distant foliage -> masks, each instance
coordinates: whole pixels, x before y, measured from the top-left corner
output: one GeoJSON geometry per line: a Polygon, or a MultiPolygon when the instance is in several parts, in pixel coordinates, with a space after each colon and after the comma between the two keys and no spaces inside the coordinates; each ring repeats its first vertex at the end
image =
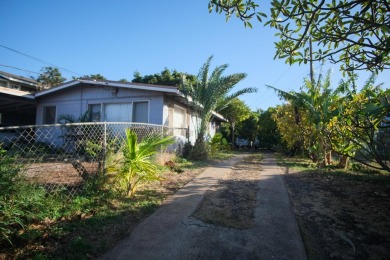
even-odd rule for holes
{"type": "Polygon", "coordinates": [[[170,71],[169,69],[165,68],[161,73],[157,73],[149,75],[142,76],[140,72],[136,71],[133,75],[134,77],[132,81],[134,83],[139,83],[159,85],[168,86],[174,86],[179,87],[179,89],[184,91],[183,86],[183,81],[185,80],[191,82],[195,82],[196,77],[193,75],[187,73],[179,72],[176,70],[170,71]]]}
{"type": "Polygon", "coordinates": [[[98,73],[99,74],[95,74],[85,75],[79,78],[80,79],[85,79],[100,80],[107,80],[104,76],[98,73]]]}
{"type": "Polygon", "coordinates": [[[276,123],[275,120],[273,120],[272,116],[275,112],[275,108],[269,108],[265,111],[260,111],[260,113],[258,121],[258,133],[257,137],[259,142],[258,147],[263,148],[270,149],[274,147],[282,144],[282,142],[278,128],[276,123]]]}
{"type": "Polygon", "coordinates": [[[41,90],[51,88],[59,85],[65,82],[66,78],[62,77],[62,75],[58,68],[52,67],[44,67],[43,69],[42,67],[40,74],[36,80],[37,80],[39,87],[41,90]]]}

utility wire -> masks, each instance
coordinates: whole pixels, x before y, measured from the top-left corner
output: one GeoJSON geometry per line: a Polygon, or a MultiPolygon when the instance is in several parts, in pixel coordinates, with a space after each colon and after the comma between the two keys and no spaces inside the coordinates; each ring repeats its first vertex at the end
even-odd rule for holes
{"type": "Polygon", "coordinates": [[[62,67],[56,65],[51,63],[38,58],[32,56],[21,52],[6,46],[0,44],[0,47],[4,48],[21,55],[37,61],[48,64],[49,65],[57,68],[71,73],[79,76],[83,76],[80,74],[75,72],[62,67]]]}
{"type": "Polygon", "coordinates": [[[7,65],[1,64],[0,65],[0,66],[5,67],[6,67],[22,71],[30,73],[33,73],[39,75],[39,73],[32,71],[24,69],[22,69],[15,67],[7,65]]]}

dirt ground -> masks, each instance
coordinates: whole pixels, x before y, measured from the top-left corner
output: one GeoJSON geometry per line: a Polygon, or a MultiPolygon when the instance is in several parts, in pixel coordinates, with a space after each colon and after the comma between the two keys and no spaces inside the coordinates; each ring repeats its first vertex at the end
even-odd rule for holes
{"type": "Polygon", "coordinates": [[[381,182],[345,175],[339,175],[314,172],[291,172],[283,176],[292,202],[304,242],[307,254],[309,259],[390,259],[390,188],[389,181],[380,183],[381,182]]]}
{"type": "MultiPolygon", "coordinates": [[[[309,259],[390,259],[390,180],[385,183],[377,180],[347,175],[340,175],[311,172],[293,172],[283,175],[304,242],[307,254],[309,259]]],[[[235,165],[233,171],[229,174],[207,193],[193,216],[205,222],[230,227],[244,229],[252,226],[258,188],[255,184],[261,173],[261,159],[258,155],[249,157],[235,165]]]]}
{"type": "Polygon", "coordinates": [[[259,189],[257,183],[259,179],[261,171],[261,155],[246,156],[245,159],[239,162],[234,166],[233,170],[226,175],[224,179],[220,180],[219,183],[206,192],[203,199],[197,209],[192,216],[201,220],[204,222],[223,226],[241,229],[249,228],[254,225],[254,216],[256,204],[256,199],[259,189]]]}

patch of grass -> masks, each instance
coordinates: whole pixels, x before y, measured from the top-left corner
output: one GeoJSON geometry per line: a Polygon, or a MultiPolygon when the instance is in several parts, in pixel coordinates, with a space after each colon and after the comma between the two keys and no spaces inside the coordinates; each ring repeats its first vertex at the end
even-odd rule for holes
{"type": "Polygon", "coordinates": [[[230,158],[234,156],[234,153],[218,152],[211,158],[214,159],[221,160],[225,160],[230,158]]]}
{"type": "Polygon", "coordinates": [[[317,169],[317,165],[307,158],[301,157],[295,156],[297,157],[291,157],[283,156],[283,155],[279,153],[275,153],[278,165],[285,167],[290,168],[294,170],[298,170],[302,171],[309,170],[317,169]]]}
{"type": "Polygon", "coordinates": [[[198,160],[196,161],[192,161],[185,159],[179,159],[181,160],[177,161],[176,162],[177,167],[181,168],[185,170],[190,170],[195,169],[200,167],[204,167],[208,165],[208,162],[206,161],[202,161],[198,160]]]}

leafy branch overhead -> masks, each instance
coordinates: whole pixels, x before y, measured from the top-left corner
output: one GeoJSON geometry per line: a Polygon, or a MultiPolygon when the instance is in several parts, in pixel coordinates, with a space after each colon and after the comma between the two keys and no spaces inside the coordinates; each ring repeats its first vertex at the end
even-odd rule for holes
{"type": "Polygon", "coordinates": [[[285,59],[290,64],[303,62],[329,60],[333,63],[340,63],[342,71],[369,70],[377,73],[390,67],[390,4],[388,0],[355,1],[347,0],[318,1],[314,0],[272,0],[269,15],[257,10],[262,8],[253,0],[209,0],[209,12],[214,10],[218,13],[225,13],[227,21],[234,14],[247,26],[252,28],[251,20],[256,17],[259,22],[263,22],[263,18],[267,18],[265,25],[277,30],[276,36],[280,39],[275,43],[276,51],[275,58],[285,59]],[[310,56],[309,40],[314,43],[312,59],[310,56]]]}

